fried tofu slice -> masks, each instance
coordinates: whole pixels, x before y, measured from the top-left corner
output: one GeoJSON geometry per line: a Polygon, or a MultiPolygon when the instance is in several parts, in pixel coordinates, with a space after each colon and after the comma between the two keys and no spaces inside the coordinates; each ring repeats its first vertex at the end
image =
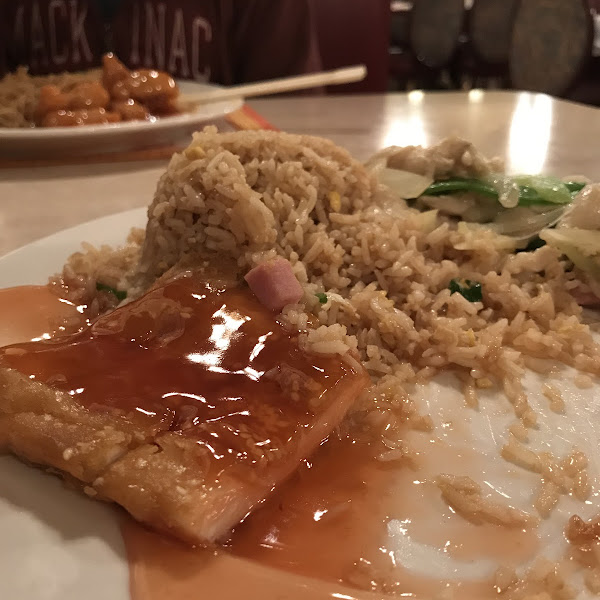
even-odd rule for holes
{"type": "Polygon", "coordinates": [[[197,272],[185,272],[154,287],[144,296],[98,319],[90,328],[75,335],[14,345],[0,349],[0,447],[36,464],[46,466],[80,483],[88,495],[120,504],[138,520],[195,545],[219,542],[332,433],[369,380],[356,362],[337,355],[328,356],[309,354],[300,347],[298,335],[289,332],[243,285],[197,272]]]}
{"type": "Polygon", "coordinates": [[[147,438],[148,434],[120,416],[91,411],[75,402],[69,394],[57,390],[45,384],[33,381],[14,369],[0,368],[0,450],[7,450],[33,463],[50,466],[67,474],[84,483],[91,483],[119,457],[125,454],[131,446],[147,438]]]}

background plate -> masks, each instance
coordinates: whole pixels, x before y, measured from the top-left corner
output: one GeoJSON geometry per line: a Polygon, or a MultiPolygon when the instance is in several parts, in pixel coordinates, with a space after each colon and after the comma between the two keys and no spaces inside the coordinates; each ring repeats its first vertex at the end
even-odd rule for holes
{"type": "MultiPolygon", "coordinates": [[[[193,112],[162,118],[155,121],[133,121],[113,124],[76,127],[52,128],[0,128],[0,157],[13,159],[58,158],[62,156],[95,154],[139,150],[184,142],[198,129],[200,124],[223,116],[241,107],[242,98],[200,105],[193,112]]],[[[218,86],[187,81],[177,81],[183,94],[199,92],[217,88],[218,86]]]]}

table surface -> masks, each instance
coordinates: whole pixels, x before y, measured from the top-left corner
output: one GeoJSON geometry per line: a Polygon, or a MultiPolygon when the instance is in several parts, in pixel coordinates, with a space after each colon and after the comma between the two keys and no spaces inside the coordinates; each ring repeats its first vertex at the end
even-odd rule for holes
{"type": "MultiPolygon", "coordinates": [[[[485,154],[504,157],[507,171],[529,173],[544,172],[563,176],[581,174],[600,182],[600,163],[595,145],[600,139],[600,113],[598,109],[554,99],[544,95],[521,92],[494,92],[473,90],[467,93],[414,91],[407,94],[273,98],[250,101],[250,105],[275,126],[284,131],[328,137],[363,161],[379,149],[391,145],[430,145],[446,136],[455,134],[470,140],[485,154]]],[[[166,165],[166,161],[122,163],[6,169],[0,170],[0,255],[41,237],[80,223],[109,214],[149,204],[158,178],[166,165]]],[[[220,127],[228,126],[222,121],[220,127]]]]}

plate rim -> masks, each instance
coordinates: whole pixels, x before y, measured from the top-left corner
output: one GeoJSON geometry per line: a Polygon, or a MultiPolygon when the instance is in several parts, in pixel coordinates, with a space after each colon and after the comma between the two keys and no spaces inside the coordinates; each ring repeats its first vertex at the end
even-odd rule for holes
{"type": "MultiPolygon", "coordinates": [[[[0,256],[0,264],[7,259],[12,259],[17,254],[34,246],[45,244],[53,241],[71,233],[73,233],[81,228],[93,225],[99,225],[105,220],[109,221],[118,217],[122,217],[126,221],[130,216],[134,218],[141,215],[147,211],[147,207],[145,206],[111,213],[100,217],[93,218],[71,226],[64,228],[40,238],[37,238],[23,245],[13,249],[0,256]]],[[[0,274],[0,286],[2,285],[0,274]]],[[[130,226],[135,228],[135,225],[130,226]]],[[[86,240],[82,240],[84,243],[86,240]]]]}

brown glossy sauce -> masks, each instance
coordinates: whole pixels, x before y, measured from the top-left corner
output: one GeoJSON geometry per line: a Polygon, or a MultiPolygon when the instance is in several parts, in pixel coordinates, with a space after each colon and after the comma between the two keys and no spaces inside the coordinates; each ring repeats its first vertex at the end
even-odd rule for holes
{"type": "Polygon", "coordinates": [[[307,354],[298,347],[297,336],[287,332],[245,287],[215,286],[194,276],[176,279],[94,322],[90,328],[76,335],[32,343],[17,344],[0,350],[0,361],[31,378],[70,393],[82,404],[93,409],[124,414],[142,426],[165,428],[196,440],[224,465],[229,460],[244,460],[275,456],[297,432],[310,426],[321,411],[320,396],[352,370],[339,360],[307,354]]]}
{"type": "Polygon", "coordinates": [[[0,346],[12,344],[31,340],[35,338],[49,338],[67,331],[72,332],[86,325],[86,321],[78,307],[71,303],[58,297],[46,286],[20,286],[11,288],[0,289],[0,346]]]}
{"type": "Polygon", "coordinates": [[[242,598],[246,600],[264,600],[274,598],[289,600],[352,600],[356,598],[376,598],[380,597],[335,584],[313,580],[264,567],[255,562],[240,559],[227,552],[214,552],[207,550],[191,550],[167,538],[155,534],[127,518],[121,523],[130,567],[130,589],[132,600],[200,600],[209,599],[232,600],[242,598]]]}
{"type": "MultiPolygon", "coordinates": [[[[465,581],[430,578],[397,564],[387,526],[394,520],[403,522],[411,539],[438,549],[458,560],[470,561],[488,557],[506,565],[516,565],[532,558],[539,548],[535,531],[512,530],[492,525],[471,525],[442,503],[429,477],[455,467],[478,471],[477,456],[462,450],[452,450],[439,439],[412,441],[416,464],[378,462],[370,445],[332,436],[313,456],[231,535],[224,548],[218,551],[189,548],[169,538],[153,533],[124,516],[123,531],[130,566],[131,590],[133,600],[199,600],[206,597],[260,599],[273,597],[351,600],[380,598],[388,594],[429,599],[450,589],[460,598],[478,600],[496,597],[489,579],[465,581]]],[[[85,387],[79,395],[83,402],[130,410],[157,411],[156,400],[167,389],[178,390],[179,396],[169,396],[169,408],[164,414],[176,428],[182,406],[199,406],[207,415],[218,396],[218,372],[210,371],[211,367],[223,368],[237,378],[241,389],[257,384],[245,367],[260,372],[260,357],[271,351],[309,369],[283,329],[247,293],[209,288],[203,300],[190,296],[190,281],[182,279],[172,287],[131,305],[127,318],[119,312],[99,320],[92,329],[66,339],[13,346],[27,351],[21,355],[3,356],[41,379],[52,376],[52,365],[70,361],[63,389],[85,387]],[[194,397],[183,400],[181,383],[198,367],[216,378],[204,395],[207,404],[194,397]],[[150,404],[125,399],[118,391],[129,386],[132,373],[142,374],[152,392],[150,404]],[[197,354],[204,362],[189,361],[171,374],[158,363],[155,355],[162,349],[177,355],[197,354]],[[256,333],[277,344],[256,352],[258,344],[247,345],[240,336],[248,325],[241,315],[250,316],[256,333]],[[100,391],[85,389],[91,376],[85,373],[100,363],[107,365],[100,391]],[[170,309],[159,311],[168,327],[162,332],[148,330],[148,315],[156,316],[156,305],[165,306],[165,300],[170,309]],[[181,318],[182,308],[204,301],[203,319],[181,318]],[[118,339],[129,340],[131,354],[126,357],[113,351],[118,339]],[[171,340],[164,336],[178,324],[191,335],[171,340]],[[208,341],[216,327],[228,345],[218,348],[208,341]],[[95,357],[90,354],[91,339],[97,339],[102,350],[95,357]],[[235,296],[236,311],[222,311],[225,298],[232,304],[235,296]],[[172,383],[168,386],[157,381],[157,369],[172,383]]],[[[77,308],[61,302],[44,287],[25,287],[0,291],[0,342],[19,341],[54,331],[61,319],[72,317],[77,308]]],[[[142,413],[141,418],[157,418],[142,413]]]]}
{"type": "Polygon", "coordinates": [[[425,584],[432,590],[440,591],[450,582],[430,580],[412,575],[395,564],[394,545],[387,527],[393,520],[402,523],[406,533],[416,542],[440,549],[457,560],[495,559],[503,564],[518,564],[533,555],[537,547],[537,539],[530,531],[510,530],[494,525],[474,525],[467,522],[444,505],[434,503],[440,493],[418,468],[378,461],[370,446],[346,440],[330,440],[306,463],[268,501],[234,532],[229,545],[232,552],[267,565],[326,580],[368,586],[371,579],[374,588],[399,591],[418,594],[425,584]],[[432,526],[441,515],[442,526],[432,526]]]}
{"type": "Polygon", "coordinates": [[[152,533],[127,519],[122,528],[131,566],[131,587],[133,600],[164,600],[168,591],[181,600],[201,600],[211,589],[222,598],[263,598],[267,597],[368,599],[392,595],[430,600],[449,589],[462,599],[481,600],[496,597],[490,578],[469,580],[436,578],[413,572],[397,563],[387,528],[392,518],[407,523],[407,531],[416,541],[441,549],[458,560],[471,561],[489,557],[504,565],[518,565],[534,556],[538,547],[534,532],[509,530],[493,525],[472,525],[446,507],[443,511],[444,528],[434,527],[440,508],[434,501],[439,494],[408,466],[379,462],[369,445],[354,443],[350,440],[332,438],[286,482],[234,532],[224,549],[217,552],[190,549],[152,533]]]}

